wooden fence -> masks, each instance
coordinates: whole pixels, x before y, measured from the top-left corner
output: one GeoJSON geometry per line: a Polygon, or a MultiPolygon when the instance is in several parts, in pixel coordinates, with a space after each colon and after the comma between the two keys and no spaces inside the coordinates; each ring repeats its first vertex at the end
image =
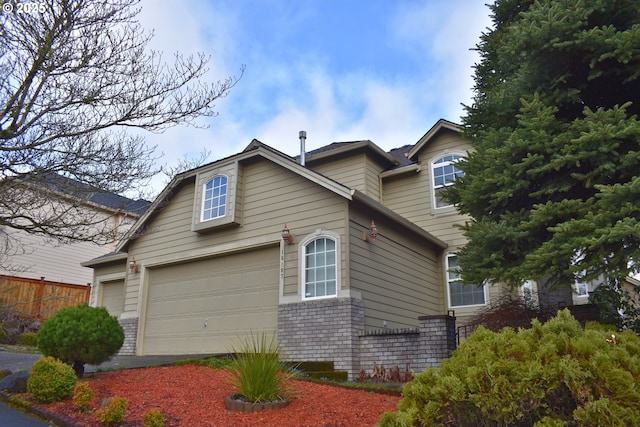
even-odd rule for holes
{"type": "Polygon", "coordinates": [[[90,285],[78,285],[49,281],[42,279],[31,279],[0,275],[0,306],[5,307],[13,311],[21,317],[42,320],[46,320],[62,308],[78,305],[82,303],[88,303],[91,289],[90,285]]]}

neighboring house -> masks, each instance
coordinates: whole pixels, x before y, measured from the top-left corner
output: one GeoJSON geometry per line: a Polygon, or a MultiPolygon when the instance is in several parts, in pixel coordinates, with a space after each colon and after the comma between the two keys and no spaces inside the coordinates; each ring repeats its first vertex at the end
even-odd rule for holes
{"type": "MultiPolygon", "coordinates": [[[[40,299],[49,297],[58,299],[67,297],[71,289],[76,289],[79,296],[90,294],[79,287],[90,287],[93,277],[92,270],[81,266],[80,262],[88,257],[97,257],[113,251],[117,243],[98,244],[90,242],[62,242],[51,237],[31,234],[8,227],[0,227],[0,242],[3,248],[14,248],[8,254],[6,250],[0,266],[0,299],[3,304],[11,305],[44,307],[43,301],[21,301],[31,295],[40,295],[40,299]],[[25,288],[34,288],[34,292],[27,292],[25,288]]],[[[103,219],[106,228],[116,233],[124,234],[148,207],[150,202],[142,200],[132,200],[115,194],[98,192],[74,180],[59,175],[51,174],[34,182],[34,197],[40,197],[51,200],[50,204],[65,204],[78,207],[78,212],[85,212],[90,216],[103,219]]],[[[39,309],[37,316],[46,318],[52,314],[49,309],[44,315],[39,309]]],[[[61,302],[57,301],[54,306],[59,307],[61,302]]],[[[72,301],[79,300],[74,294],[72,301]]]]}
{"type": "Polygon", "coordinates": [[[463,286],[456,280],[457,252],[466,242],[457,226],[467,219],[438,195],[458,173],[456,162],[472,148],[462,136],[458,125],[441,119],[417,143],[386,152],[369,140],[337,143],[292,158],[256,140],[240,153],[177,175],[166,187],[113,253],[82,263],[95,269],[91,305],[104,306],[121,320],[126,336],[122,354],[204,354],[227,353],[251,332],[275,333],[284,355],[291,360],[330,360],[353,376],[376,363],[410,364],[416,371],[440,362],[455,345],[455,321],[461,324],[505,290],[498,286],[463,286]]]}

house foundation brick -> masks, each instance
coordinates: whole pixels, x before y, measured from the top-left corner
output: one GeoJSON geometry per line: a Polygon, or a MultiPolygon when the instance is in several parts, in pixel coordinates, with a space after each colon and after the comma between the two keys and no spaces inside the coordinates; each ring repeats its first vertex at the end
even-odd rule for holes
{"type": "Polygon", "coordinates": [[[123,345],[117,355],[136,355],[136,342],[138,327],[139,318],[128,318],[126,319],[119,319],[119,323],[123,328],[125,337],[123,345]]]}
{"type": "Polygon", "coordinates": [[[407,369],[416,373],[431,367],[439,366],[442,361],[447,358],[456,347],[455,324],[455,317],[445,315],[419,316],[419,328],[373,330],[365,332],[360,338],[360,364],[365,373],[371,374],[375,366],[383,366],[387,368],[393,368],[397,367],[402,371],[407,369]]]}
{"type": "Polygon", "coordinates": [[[419,328],[388,329],[364,331],[364,310],[362,300],[354,298],[341,298],[310,301],[280,305],[278,309],[278,344],[284,359],[291,361],[333,361],[335,369],[346,371],[351,379],[358,378],[361,369],[370,373],[376,365],[390,368],[397,367],[404,371],[406,369],[418,373],[430,367],[438,366],[456,348],[455,317],[445,315],[423,316],[418,318],[419,328]]]}
{"type": "Polygon", "coordinates": [[[337,298],[332,299],[308,301],[288,304],[281,304],[278,309],[278,343],[283,357],[291,361],[333,361],[335,369],[348,372],[349,377],[353,377],[359,370],[359,336],[364,332],[364,310],[362,300],[354,298],[337,298]]]}

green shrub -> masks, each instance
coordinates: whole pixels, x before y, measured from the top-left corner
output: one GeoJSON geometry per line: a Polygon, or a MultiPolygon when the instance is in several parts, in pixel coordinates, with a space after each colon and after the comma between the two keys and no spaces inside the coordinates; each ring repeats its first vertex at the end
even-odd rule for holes
{"type": "Polygon", "coordinates": [[[19,336],[18,343],[19,345],[36,347],[37,345],[38,334],[35,332],[24,332],[19,336]]]}
{"type": "Polygon", "coordinates": [[[508,327],[497,333],[479,327],[440,367],[426,370],[403,388],[403,398],[396,413],[388,412],[381,417],[381,426],[521,426],[582,425],[586,426],[615,425],[640,426],[640,388],[636,386],[640,381],[640,339],[632,330],[614,334],[601,328],[583,329],[566,309],[544,324],[533,320],[531,329],[522,329],[516,332],[508,327]]]}
{"type": "Polygon", "coordinates": [[[44,355],[55,357],[68,363],[72,364],[79,378],[83,376],[85,363],[96,365],[107,361],[117,353],[124,341],[124,331],[116,318],[110,315],[105,307],[93,307],[83,304],[76,307],[63,308],[42,324],[38,336],[37,346],[44,355]]]}
{"type": "Polygon", "coordinates": [[[244,341],[240,349],[234,349],[234,355],[229,367],[232,377],[231,384],[243,397],[254,403],[284,400],[292,391],[287,385],[287,381],[294,375],[280,363],[280,353],[274,336],[268,341],[263,333],[258,337],[252,336],[244,341]]]}
{"type": "Polygon", "coordinates": [[[78,382],[74,388],[72,400],[75,407],[81,411],[87,410],[91,404],[94,398],[94,393],[90,386],[88,382],[78,382]]]}
{"type": "Polygon", "coordinates": [[[96,412],[96,419],[105,426],[112,426],[122,421],[126,410],[126,399],[121,397],[110,398],[105,399],[102,404],[102,408],[96,412]]]}
{"type": "Polygon", "coordinates": [[[7,334],[4,328],[4,323],[0,323],[0,344],[1,344],[5,343],[6,337],[7,339],[7,334]]]}
{"type": "Polygon", "coordinates": [[[73,388],[77,382],[77,378],[75,372],[70,366],[59,360],[52,357],[41,357],[33,365],[27,381],[27,390],[36,400],[46,403],[63,400],[71,396],[73,388]]]}
{"type": "Polygon", "coordinates": [[[143,427],[164,427],[165,423],[164,417],[159,410],[154,408],[150,410],[143,415],[143,427]]]}

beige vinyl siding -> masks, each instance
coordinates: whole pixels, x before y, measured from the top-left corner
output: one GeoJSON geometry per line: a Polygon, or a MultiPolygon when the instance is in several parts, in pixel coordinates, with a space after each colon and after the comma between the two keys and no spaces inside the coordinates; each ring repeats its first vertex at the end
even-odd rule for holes
{"type": "MultiPolygon", "coordinates": [[[[242,186],[237,192],[243,198],[239,203],[242,207],[242,225],[223,228],[201,233],[191,231],[192,214],[195,185],[193,181],[186,183],[176,190],[169,203],[152,218],[147,225],[147,232],[132,242],[128,249],[129,257],[135,256],[140,265],[160,265],[170,258],[173,262],[202,254],[207,251],[215,252],[217,247],[229,250],[238,245],[253,244],[276,243],[280,241],[282,228],[286,223],[295,237],[296,245],[302,236],[312,233],[319,227],[343,234],[346,228],[347,207],[345,200],[324,188],[305,179],[267,160],[260,158],[240,164],[239,170],[242,186]]],[[[286,262],[285,293],[297,293],[297,255],[291,250],[295,246],[289,246],[284,254],[290,262],[286,262]]],[[[130,277],[127,288],[125,311],[135,311],[138,301],[140,275],[130,277]]]]}
{"type": "MultiPolygon", "coordinates": [[[[429,215],[430,204],[428,187],[428,171],[421,170],[419,173],[412,171],[399,175],[390,176],[383,179],[383,198],[382,202],[385,206],[414,223],[424,228],[429,215]]],[[[431,229],[426,228],[430,233],[431,229]]]]}
{"type": "Polygon", "coordinates": [[[455,225],[462,225],[468,217],[459,214],[455,208],[432,209],[433,192],[431,180],[431,162],[441,156],[453,153],[466,153],[472,146],[457,133],[446,129],[438,133],[422,150],[418,155],[419,172],[413,171],[398,175],[388,177],[383,180],[383,203],[388,207],[431,233],[438,238],[448,243],[450,247],[459,247],[465,245],[465,240],[460,229],[455,225]]]}
{"type": "Polygon", "coordinates": [[[378,201],[380,196],[379,174],[382,170],[381,166],[376,162],[374,158],[361,151],[357,151],[353,153],[345,153],[344,157],[331,157],[331,161],[321,161],[310,163],[309,167],[315,171],[324,175],[344,185],[362,192],[378,201]]]}
{"type": "Polygon", "coordinates": [[[383,218],[374,218],[379,231],[376,241],[372,243],[363,240],[363,231],[367,229],[372,218],[370,214],[355,209],[351,210],[350,234],[350,276],[352,289],[361,291],[365,312],[365,328],[370,329],[378,329],[383,327],[383,321],[387,321],[387,328],[414,327],[418,325],[418,316],[440,314],[444,312],[442,287],[440,285],[440,258],[432,244],[424,240],[416,238],[403,229],[394,227],[383,218]]]}

